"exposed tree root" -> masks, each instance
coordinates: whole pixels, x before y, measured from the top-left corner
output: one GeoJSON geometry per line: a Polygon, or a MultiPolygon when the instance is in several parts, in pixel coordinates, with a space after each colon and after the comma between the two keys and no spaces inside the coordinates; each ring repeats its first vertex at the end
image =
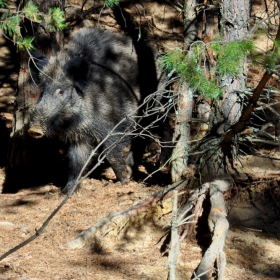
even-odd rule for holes
{"type": "Polygon", "coordinates": [[[206,251],[196,271],[196,276],[200,275],[199,280],[206,280],[210,279],[216,262],[218,267],[218,279],[223,279],[223,275],[225,268],[226,264],[226,260],[225,255],[223,251],[224,243],[225,245],[226,234],[229,227],[229,224],[226,218],[227,214],[226,209],[223,193],[229,189],[229,182],[220,180],[216,180],[210,184],[209,192],[210,196],[211,208],[210,213],[208,219],[208,225],[212,235],[212,243],[206,251]]]}
{"type": "Polygon", "coordinates": [[[210,197],[211,208],[208,220],[208,225],[212,235],[212,243],[206,251],[194,275],[194,279],[201,279],[203,280],[210,279],[216,263],[218,270],[218,279],[222,279],[226,263],[225,255],[223,249],[229,224],[226,218],[227,215],[223,193],[229,190],[229,183],[224,180],[216,180],[211,183],[206,183],[193,193],[182,210],[180,215],[177,216],[177,190],[186,187],[187,182],[183,181],[178,183],[174,183],[171,187],[155,193],[144,201],[138,203],[130,208],[110,215],[99,221],[91,227],[80,233],[77,238],[68,243],[68,246],[73,249],[80,248],[94,241],[96,234],[101,231],[106,233],[110,230],[110,226],[117,221],[123,220],[124,226],[130,218],[140,213],[145,211],[161,200],[169,198],[174,194],[173,216],[171,223],[171,241],[169,257],[170,266],[169,267],[169,279],[176,279],[175,275],[177,259],[179,252],[179,239],[178,228],[184,224],[187,224],[182,236],[185,236],[193,229],[202,213],[203,209],[202,205],[208,192],[210,197]],[[194,213],[186,217],[192,208],[194,213]]]}

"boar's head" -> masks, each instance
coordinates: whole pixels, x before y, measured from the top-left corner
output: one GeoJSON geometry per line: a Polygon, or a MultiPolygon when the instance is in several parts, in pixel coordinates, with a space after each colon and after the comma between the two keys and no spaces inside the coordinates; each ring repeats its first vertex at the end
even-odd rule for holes
{"type": "Polygon", "coordinates": [[[65,141],[70,137],[76,137],[75,129],[81,121],[81,116],[84,112],[86,102],[84,92],[87,85],[88,74],[90,66],[82,57],[76,57],[72,58],[67,61],[64,56],[53,57],[48,61],[40,56],[41,65],[36,63],[36,68],[39,68],[41,72],[38,76],[40,80],[40,85],[42,92],[38,100],[31,118],[31,123],[28,133],[35,138],[40,138],[44,136],[51,137],[58,137],[65,141]]]}

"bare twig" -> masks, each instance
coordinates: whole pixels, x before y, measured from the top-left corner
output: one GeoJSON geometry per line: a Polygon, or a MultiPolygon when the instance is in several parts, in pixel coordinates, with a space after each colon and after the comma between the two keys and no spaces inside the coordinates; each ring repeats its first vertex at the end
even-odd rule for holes
{"type": "Polygon", "coordinates": [[[179,244],[178,223],[177,219],[178,203],[178,191],[174,189],[173,194],[173,208],[172,212],[171,231],[171,235],[170,250],[168,260],[169,258],[169,266],[168,279],[171,280],[176,280],[176,272],[177,262],[179,251],[179,244]]]}

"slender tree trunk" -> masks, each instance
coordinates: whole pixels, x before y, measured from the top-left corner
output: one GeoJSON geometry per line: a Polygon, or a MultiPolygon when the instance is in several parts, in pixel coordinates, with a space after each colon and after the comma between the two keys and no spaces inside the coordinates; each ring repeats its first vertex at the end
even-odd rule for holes
{"type": "MultiPolygon", "coordinates": [[[[8,162],[6,168],[6,179],[4,185],[3,192],[15,192],[20,188],[34,184],[35,185],[41,184],[50,180],[50,176],[59,167],[54,165],[53,161],[54,157],[58,157],[58,148],[54,154],[51,147],[53,142],[44,139],[43,141],[35,141],[29,137],[27,132],[29,124],[30,112],[36,101],[40,90],[30,78],[29,71],[29,56],[27,52],[21,52],[19,76],[18,81],[18,90],[16,98],[16,102],[17,106],[15,107],[13,124],[8,154],[8,162]],[[46,173],[49,178],[46,178],[46,173]]],[[[63,36],[59,33],[55,34],[49,33],[41,26],[35,24],[31,26],[26,25],[23,29],[24,35],[35,37],[34,44],[37,49],[47,55],[54,53],[59,50],[63,36]]],[[[40,12],[46,12],[49,8],[58,6],[58,1],[53,0],[47,1],[41,1],[37,0],[33,1],[39,8],[40,12]]],[[[24,1],[20,8],[21,8],[29,1],[24,1]]],[[[60,7],[63,11],[62,3],[60,7]]]]}
{"type": "Polygon", "coordinates": [[[185,82],[180,89],[180,97],[178,101],[178,111],[176,116],[176,120],[175,129],[173,137],[173,142],[176,143],[172,153],[171,172],[172,182],[176,182],[182,179],[182,177],[187,166],[188,156],[188,143],[190,136],[191,129],[190,126],[193,104],[193,96],[192,91],[185,82]]]}

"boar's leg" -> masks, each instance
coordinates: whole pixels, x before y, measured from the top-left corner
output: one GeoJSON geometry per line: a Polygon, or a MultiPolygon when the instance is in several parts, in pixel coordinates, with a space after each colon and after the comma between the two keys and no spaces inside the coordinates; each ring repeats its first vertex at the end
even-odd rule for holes
{"type": "MultiPolygon", "coordinates": [[[[69,174],[68,181],[66,185],[63,189],[62,192],[65,194],[69,193],[72,188],[73,187],[78,176],[80,172],[87,160],[91,152],[92,148],[91,146],[85,143],[76,143],[71,145],[70,146],[68,151],[69,165],[70,169],[69,174]]],[[[77,188],[78,189],[79,185],[77,188]]]]}
{"type": "Polygon", "coordinates": [[[116,147],[107,155],[107,159],[114,171],[117,178],[123,183],[127,183],[129,180],[132,174],[133,159],[132,154],[130,151],[131,146],[129,137],[126,139],[122,140],[122,142],[116,145],[116,147]]]}

